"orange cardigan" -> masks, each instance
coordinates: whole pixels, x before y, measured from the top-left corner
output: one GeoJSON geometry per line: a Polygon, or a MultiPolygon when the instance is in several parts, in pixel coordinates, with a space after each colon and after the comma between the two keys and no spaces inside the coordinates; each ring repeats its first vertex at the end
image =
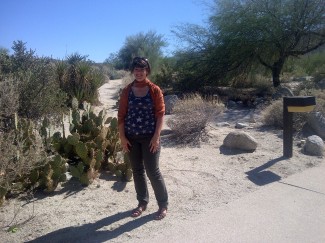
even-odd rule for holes
{"type": "MultiPolygon", "coordinates": [[[[155,117],[156,119],[165,115],[165,107],[163,94],[160,88],[149,80],[146,80],[146,82],[149,87],[149,91],[153,100],[154,107],[155,113],[155,117]]],[[[128,107],[128,96],[132,86],[133,85],[135,81],[133,81],[133,82],[129,84],[123,89],[120,97],[118,115],[118,123],[119,125],[123,123],[124,124],[125,117],[127,113],[128,107]]]]}

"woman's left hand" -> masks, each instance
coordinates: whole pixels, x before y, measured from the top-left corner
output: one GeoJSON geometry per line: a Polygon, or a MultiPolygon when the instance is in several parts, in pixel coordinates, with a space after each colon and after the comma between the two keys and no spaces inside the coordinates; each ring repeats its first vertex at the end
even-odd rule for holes
{"type": "Polygon", "coordinates": [[[150,152],[154,153],[158,151],[160,145],[160,141],[159,137],[153,136],[150,142],[149,146],[150,148],[150,152]]]}

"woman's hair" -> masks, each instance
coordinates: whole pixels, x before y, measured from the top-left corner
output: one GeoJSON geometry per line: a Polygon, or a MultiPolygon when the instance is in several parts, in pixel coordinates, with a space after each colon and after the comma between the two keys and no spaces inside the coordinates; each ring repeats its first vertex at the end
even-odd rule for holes
{"type": "Polygon", "coordinates": [[[133,72],[135,68],[146,68],[147,70],[148,76],[151,72],[151,69],[148,59],[147,59],[143,57],[134,57],[131,66],[131,72],[133,72]]]}

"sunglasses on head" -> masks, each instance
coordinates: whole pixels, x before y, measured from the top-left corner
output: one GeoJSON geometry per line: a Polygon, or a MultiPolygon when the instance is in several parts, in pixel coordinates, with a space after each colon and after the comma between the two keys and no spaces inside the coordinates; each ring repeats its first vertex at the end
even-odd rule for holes
{"type": "Polygon", "coordinates": [[[132,60],[135,61],[144,61],[148,63],[148,59],[143,57],[136,57],[132,60]]]}

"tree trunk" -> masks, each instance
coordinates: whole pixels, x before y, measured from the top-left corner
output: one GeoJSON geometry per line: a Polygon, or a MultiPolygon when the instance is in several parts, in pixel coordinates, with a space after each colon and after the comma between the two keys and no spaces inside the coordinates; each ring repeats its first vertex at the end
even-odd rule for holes
{"type": "Polygon", "coordinates": [[[285,57],[280,57],[278,61],[273,64],[272,69],[272,73],[273,85],[274,87],[278,87],[281,83],[280,78],[280,74],[282,70],[285,60],[285,57]]]}
{"type": "Polygon", "coordinates": [[[280,71],[278,69],[274,68],[272,68],[272,73],[273,85],[275,88],[279,86],[280,84],[280,71]]]}

